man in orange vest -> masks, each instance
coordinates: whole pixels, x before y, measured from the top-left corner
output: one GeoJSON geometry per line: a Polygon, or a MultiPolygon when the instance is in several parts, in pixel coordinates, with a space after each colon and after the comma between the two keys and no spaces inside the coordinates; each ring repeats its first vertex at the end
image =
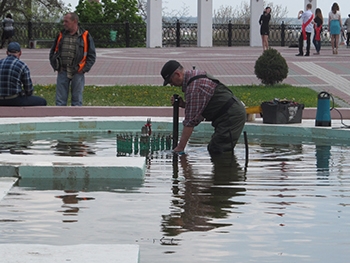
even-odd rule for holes
{"type": "Polygon", "coordinates": [[[50,63],[54,70],[58,72],[56,84],[56,106],[66,106],[67,104],[70,85],[71,87],[71,106],[82,106],[83,96],[82,95],[85,83],[85,79],[84,74],[90,70],[95,63],[96,57],[95,45],[90,33],[79,26],[79,19],[76,13],[69,13],[64,16],[63,24],[64,28],[57,36],[50,50],[50,63]]]}
{"type": "Polygon", "coordinates": [[[301,9],[298,14],[298,19],[302,19],[302,30],[301,34],[299,38],[299,53],[295,55],[298,56],[303,56],[303,43],[305,39],[307,43],[305,56],[309,56],[310,54],[311,34],[313,30],[313,26],[312,21],[314,17],[312,11],[311,12],[312,6],[309,2],[306,7],[306,11],[304,13],[301,9]]]}

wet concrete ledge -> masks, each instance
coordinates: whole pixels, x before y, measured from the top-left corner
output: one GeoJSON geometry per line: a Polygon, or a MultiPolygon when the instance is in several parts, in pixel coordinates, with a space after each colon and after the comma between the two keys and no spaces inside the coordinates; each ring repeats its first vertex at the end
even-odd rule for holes
{"type": "MultiPolygon", "coordinates": [[[[45,107],[0,107],[0,118],[17,117],[56,117],[60,116],[75,117],[79,116],[84,117],[88,116],[95,117],[127,116],[164,117],[173,117],[173,107],[143,107],[121,106],[106,107],[94,106],[73,107],[67,106],[68,107],[52,106],[47,106],[45,107]]],[[[335,110],[331,110],[331,119],[350,119],[350,108],[338,108],[339,112],[335,110]]],[[[303,119],[315,119],[317,108],[305,108],[303,111],[303,119]]],[[[180,108],[179,113],[180,118],[184,116],[184,110],[180,108]]]]}
{"type": "Polygon", "coordinates": [[[22,262],[51,263],[71,262],[82,263],[102,263],[100,262],[109,263],[139,263],[139,246],[131,244],[87,244],[73,245],[59,246],[35,244],[0,244],[1,262],[12,263],[22,262]]]}
{"type": "Polygon", "coordinates": [[[66,179],[74,180],[79,179],[127,179],[142,180],[144,177],[146,166],[144,157],[135,157],[131,158],[125,157],[96,157],[92,158],[72,157],[59,157],[52,155],[0,155],[0,176],[5,175],[8,177],[33,178],[43,178],[66,179]]]}

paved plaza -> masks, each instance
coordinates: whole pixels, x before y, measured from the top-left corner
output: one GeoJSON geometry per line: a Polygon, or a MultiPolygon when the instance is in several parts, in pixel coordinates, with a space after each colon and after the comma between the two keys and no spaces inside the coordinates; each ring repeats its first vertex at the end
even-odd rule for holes
{"type": "MultiPolygon", "coordinates": [[[[227,85],[233,85],[260,84],[254,73],[255,62],[262,53],[262,47],[215,47],[209,48],[187,47],[179,48],[139,48],[97,49],[97,59],[96,63],[90,72],[86,74],[86,85],[106,86],[111,85],[161,85],[163,81],[160,75],[161,68],[168,59],[177,59],[186,69],[194,66],[198,69],[202,69],[218,78],[227,85]]],[[[323,47],[320,55],[312,55],[308,57],[295,57],[298,52],[297,48],[281,47],[272,47],[279,51],[286,60],[289,67],[289,73],[284,82],[292,85],[309,87],[318,91],[326,91],[343,100],[336,102],[344,107],[350,107],[350,48],[340,46],[338,55],[333,55],[330,47],[323,47]]],[[[48,61],[49,49],[23,49],[21,59],[26,62],[31,70],[32,77],[34,84],[54,84],[56,80],[56,74],[52,69],[48,61]]]]}

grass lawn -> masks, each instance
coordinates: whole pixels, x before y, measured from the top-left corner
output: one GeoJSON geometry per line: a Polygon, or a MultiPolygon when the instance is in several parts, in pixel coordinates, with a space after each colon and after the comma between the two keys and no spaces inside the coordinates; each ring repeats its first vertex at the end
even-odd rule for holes
{"type": "MultiPolygon", "coordinates": [[[[170,99],[173,94],[178,94],[183,97],[183,93],[179,87],[165,86],[107,86],[103,87],[97,86],[86,86],[83,95],[83,105],[86,106],[171,106],[170,99]]],[[[283,84],[271,86],[229,86],[233,93],[245,103],[247,107],[260,105],[264,101],[269,101],[275,98],[293,100],[306,106],[304,107],[317,107],[317,92],[311,89],[304,87],[295,87],[290,85],[283,84]]],[[[35,85],[33,94],[44,97],[47,101],[49,106],[55,106],[55,85],[35,85]]]]}

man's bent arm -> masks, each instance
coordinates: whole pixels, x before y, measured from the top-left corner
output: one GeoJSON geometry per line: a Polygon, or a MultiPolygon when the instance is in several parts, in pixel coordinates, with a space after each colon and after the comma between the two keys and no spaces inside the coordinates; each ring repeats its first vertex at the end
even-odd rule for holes
{"type": "Polygon", "coordinates": [[[194,129],[194,127],[190,127],[184,126],[180,140],[178,146],[173,150],[176,152],[183,152],[190,137],[194,129]]]}

